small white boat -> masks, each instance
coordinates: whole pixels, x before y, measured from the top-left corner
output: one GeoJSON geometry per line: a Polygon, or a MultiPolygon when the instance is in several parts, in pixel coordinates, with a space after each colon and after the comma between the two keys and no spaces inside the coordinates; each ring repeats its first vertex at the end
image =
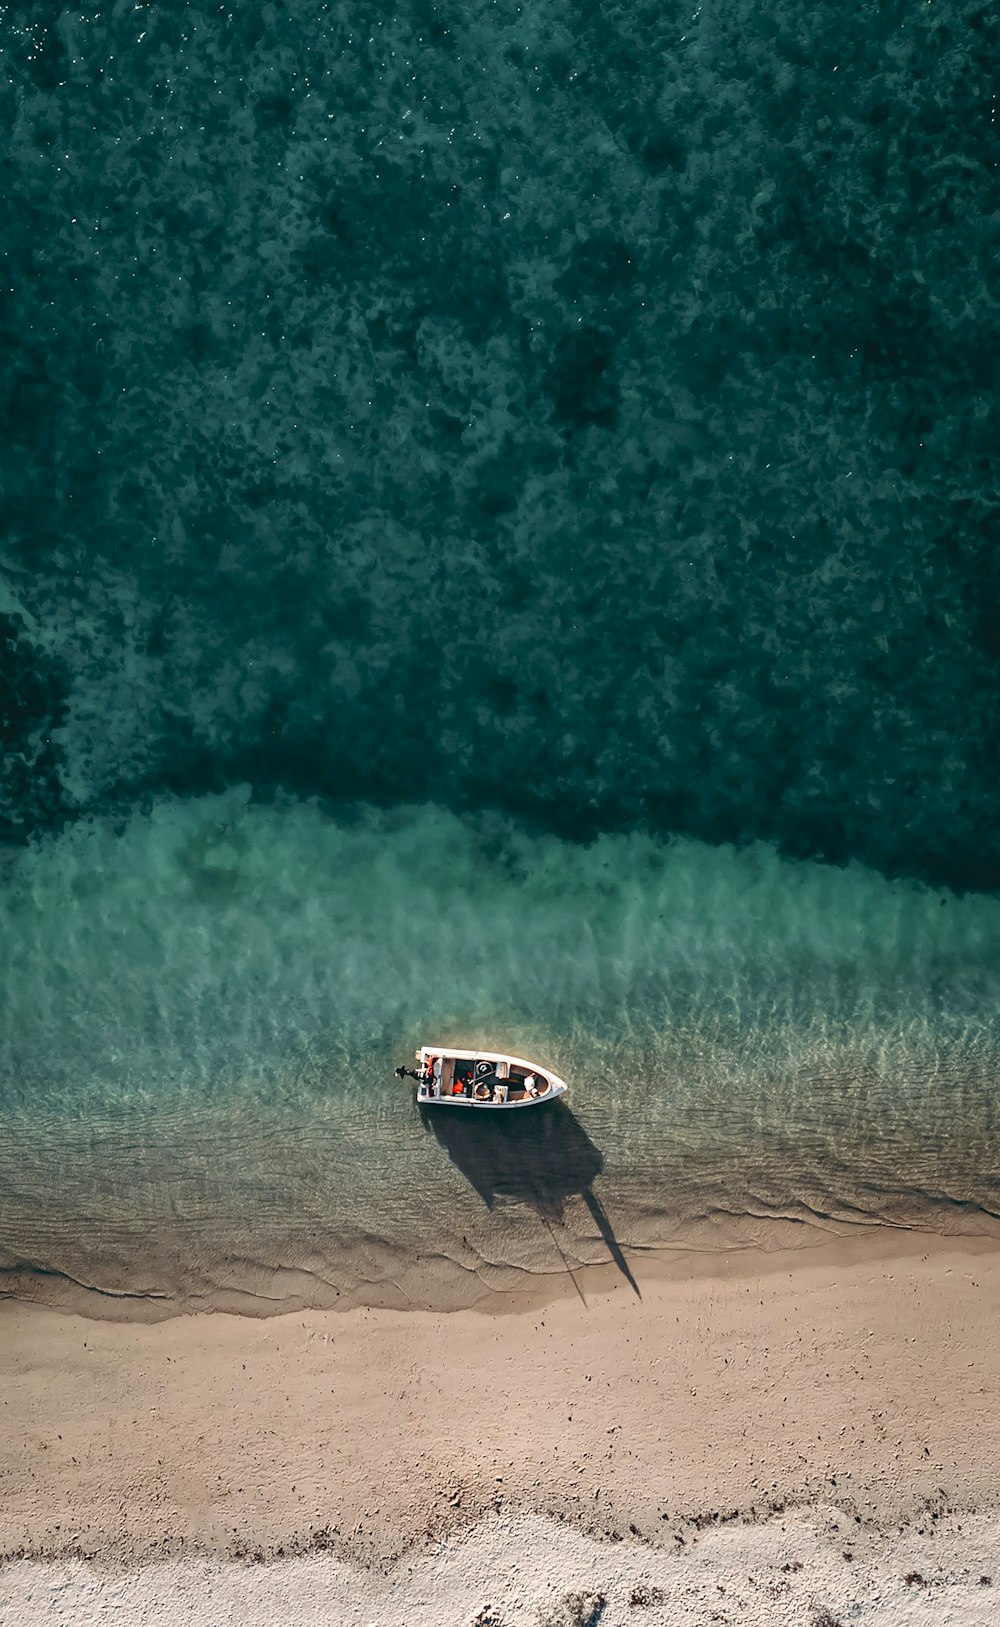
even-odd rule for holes
{"type": "Polygon", "coordinates": [[[421,1047],[416,1053],[417,1070],[397,1068],[395,1075],[413,1077],[417,1082],[417,1101],[421,1104],[472,1110],[511,1110],[549,1103],[567,1091],[567,1085],[549,1070],[525,1059],[507,1054],[430,1045],[421,1047]]]}

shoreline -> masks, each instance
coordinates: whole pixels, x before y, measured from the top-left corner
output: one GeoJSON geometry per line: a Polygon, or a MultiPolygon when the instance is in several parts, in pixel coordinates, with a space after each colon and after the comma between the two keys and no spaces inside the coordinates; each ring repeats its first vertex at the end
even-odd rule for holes
{"type": "Polygon", "coordinates": [[[0,1306],[0,1391],[5,1401],[0,1457],[0,1552],[6,1560],[80,1557],[126,1569],[179,1554],[245,1561],[322,1552],[382,1575],[489,1519],[546,1518],[590,1536],[672,1550],[716,1523],[759,1524],[777,1513],[833,1505],[858,1530],[881,1530],[952,1511],[1000,1511],[1000,1444],[992,1407],[1000,1386],[1000,1249],[993,1240],[878,1230],[874,1236],[839,1238],[808,1248],[686,1262],[686,1274],[630,1253],[641,1298],[621,1278],[537,1304],[448,1312],[376,1310],[294,1312],[265,1319],[201,1313],[157,1322],[95,1320],[13,1301],[0,1306]]]}
{"type": "Polygon", "coordinates": [[[480,1254],[464,1236],[465,1259],[450,1252],[400,1251],[395,1260],[382,1248],[376,1275],[366,1278],[349,1266],[340,1287],[318,1269],[306,1269],[300,1264],[255,1266],[247,1274],[247,1285],[207,1283],[196,1272],[174,1291],[154,1286],[136,1291],[85,1281],[68,1270],[22,1262],[0,1265],[0,1316],[5,1306],[28,1306],[95,1321],[153,1324],[177,1318],[221,1314],[261,1321],[315,1311],[340,1316],[367,1310],[458,1314],[515,1315],[572,1297],[603,1293],[620,1284],[634,1286],[634,1270],[654,1280],[681,1281],[768,1269],[767,1260],[785,1257],[806,1261],[830,1246],[858,1249],[873,1259],[908,1251],[908,1241],[1000,1249],[1000,1217],[978,1206],[942,1201],[930,1208],[928,1223],[797,1215],[773,1216],[726,1214],[690,1223],[670,1237],[623,1241],[595,1233],[586,1245],[598,1258],[574,1257],[582,1238],[568,1231],[562,1240],[550,1225],[550,1263],[521,1253],[524,1238],[518,1233],[490,1238],[498,1258],[480,1254]]]}

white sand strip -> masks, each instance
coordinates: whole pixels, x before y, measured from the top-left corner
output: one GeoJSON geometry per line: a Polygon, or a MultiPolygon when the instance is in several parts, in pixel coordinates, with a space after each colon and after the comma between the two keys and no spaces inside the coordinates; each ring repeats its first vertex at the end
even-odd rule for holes
{"type": "Polygon", "coordinates": [[[607,1544],[539,1518],[510,1520],[495,1515],[470,1533],[380,1577],[326,1554],[251,1566],[201,1558],[155,1562],[132,1571],[108,1571],[79,1562],[18,1562],[0,1571],[0,1621],[21,1627],[131,1627],[188,1627],[441,1627],[654,1627],[830,1627],[862,1621],[871,1627],[991,1627],[1000,1613],[1000,1523],[995,1518],[941,1517],[929,1528],[885,1535],[859,1529],[836,1509],[816,1508],[754,1527],[739,1526],[713,1531],[667,1554],[634,1543],[607,1544]]]}

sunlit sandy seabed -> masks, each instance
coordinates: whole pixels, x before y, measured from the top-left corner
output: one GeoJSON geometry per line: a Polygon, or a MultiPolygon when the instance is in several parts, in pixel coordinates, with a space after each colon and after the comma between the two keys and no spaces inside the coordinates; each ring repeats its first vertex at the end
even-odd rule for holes
{"type": "MultiPolygon", "coordinates": [[[[813,1240],[818,1226],[881,1222],[980,1232],[995,1228],[1000,902],[887,881],[873,872],[783,861],[772,851],[610,836],[584,848],[424,807],[334,820],[312,805],[256,806],[240,790],[221,797],[164,802],[123,822],[88,821],[3,860],[1,935],[6,952],[0,1044],[4,1130],[0,1146],[0,1258],[10,1290],[71,1302],[81,1285],[168,1306],[210,1302],[261,1310],[297,1302],[461,1304],[609,1254],[609,1236],[622,1245],[726,1246],[760,1237],[782,1216],[813,1240]],[[489,1125],[422,1117],[392,1067],[428,1038],[504,1046],[548,1063],[571,1083],[570,1112],[540,1111],[489,1125]]],[[[122,1309],[135,1301],[89,1297],[90,1308],[122,1309]]]]}

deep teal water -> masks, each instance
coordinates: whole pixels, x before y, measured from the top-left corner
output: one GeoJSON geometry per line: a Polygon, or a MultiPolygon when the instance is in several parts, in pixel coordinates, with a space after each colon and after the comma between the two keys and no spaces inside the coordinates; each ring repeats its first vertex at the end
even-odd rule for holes
{"type": "Polygon", "coordinates": [[[979,1226],[995,1211],[1000,599],[997,466],[996,16],[977,4],[526,4],[406,5],[391,16],[356,5],[274,0],[266,6],[0,6],[0,110],[5,158],[0,323],[5,361],[0,449],[1,1104],[0,1258],[116,1289],[316,1295],[506,1281],[515,1264],[549,1270],[556,1233],[575,1259],[604,1248],[581,1196],[586,1172],[626,1241],[657,1242],[761,1216],[979,1226]],[[521,1190],[511,1161],[484,1183],[418,1122],[390,1073],[428,1030],[533,1049],[571,1078],[580,1132],[555,1129],[552,1187],[521,1190]]]}

